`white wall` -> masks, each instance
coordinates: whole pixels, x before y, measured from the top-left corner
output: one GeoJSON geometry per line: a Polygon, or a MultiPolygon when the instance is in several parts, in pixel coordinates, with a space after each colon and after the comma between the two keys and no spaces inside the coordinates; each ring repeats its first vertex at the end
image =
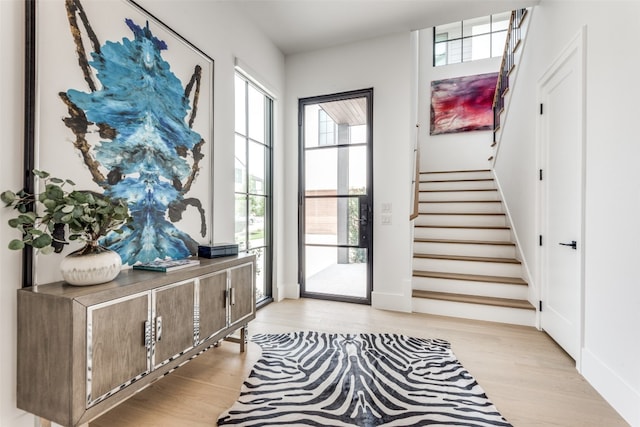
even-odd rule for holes
{"type": "Polygon", "coordinates": [[[410,311],[411,306],[410,285],[411,272],[410,257],[410,232],[409,215],[412,172],[411,156],[414,144],[410,130],[416,123],[410,123],[412,92],[411,76],[412,52],[411,34],[407,33],[286,57],[286,102],[285,109],[286,181],[284,193],[286,229],[285,254],[287,261],[284,279],[290,296],[295,296],[299,293],[297,279],[297,228],[291,225],[297,224],[298,160],[297,107],[300,98],[374,87],[373,103],[374,109],[373,129],[374,217],[374,277],[372,303],[374,307],[410,311]],[[381,203],[392,203],[392,225],[380,225],[381,203]]]}
{"type": "Polygon", "coordinates": [[[640,427],[640,341],[638,333],[640,322],[640,291],[637,270],[640,200],[640,145],[637,132],[639,87],[635,82],[640,64],[638,49],[640,38],[637,29],[640,25],[640,3],[624,1],[580,1],[542,0],[532,15],[531,25],[502,140],[496,170],[509,205],[513,221],[521,240],[523,252],[532,271],[537,271],[536,246],[536,130],[535,126],[537,110],[536,87],[542,75],[582,26],[586,24],[586,200],[584,248],[585,252],[585,272],[584,345],[581,353],[582,373],[631,425],[640,427]]]}
{"type": "Polygon", "coordinates": [[[421,171],[463,170],[486,169],[491,168],[488,159],[491,155],[492,131],[478,131],[439,135],[430,135],[430,118],[431,82],[437,80],[495,72],[499,70],[501,58],[492,58],[464,63],[433,67],[433,32],[432,27],[419,31],[420,58],[419,63],[419,133],[421,152],[421,171]]]}
{"type": "MultiPolygon", "coordinates": [[[[240,13],[232,2],[212,2],[173,0],[158,1],[140,0],[141,5],[184,37],[193,43],[215,60],[214,115],[214,202],[215,206],[214,241],[228,241],[234,239],[234,136],[233,132],[234,122],[234,58],[238,56],[251,70],[259,70],[258,78],[273,91],[277,99],[275,106],[275,164],[282,164],[282,102],[278,102],[284,92],[284,55],[240,13]]],[[[2,155],[0,159],[0,189],[19,188],[22,184],[23,96],[24,2],[20,0],[0,0],[0,79],[2,97],[0,97],[0,120],[2,155]]],[[[0,290],[0,339],[3,343],[0,349],[0,424],[4,426],[21,427],[34,425],[33,417],[15,408],[16,372],[16,292],[21,283],[21,254],[5,248],[16,233],[6,225],[10,211],[0,208],[0,272],[2,279],[0,290]]],[[[276,194],[281,192],[282,174],[275,166],[276,194]]],[[[277,224],[282,224],[281,218],[276,218],[277,224]]]]}
{"type": "MultiPolygon", "coordinates": [[[[0,2],[0,56],[3,60],[0,65],[0,127],[2,130],[0,144],[3,153],[0,157],[0,184],[2,191],[8,188],[19,188],[22,184],[22,141],[23,105],[24,9],[23,2],[18,0],[4,1],[0,2]]],[[[21,253],[6,250],[9,241],[16,236],[6,223],[8,212],[0,207],[0,276],[2,280],[0,287],[0,340],[4,343],[0,348],[0,391],[0,425],[10,427],[33,427],[33,417],[15,408],[16,396],[16,291],[21,285],[21,253]]]]}

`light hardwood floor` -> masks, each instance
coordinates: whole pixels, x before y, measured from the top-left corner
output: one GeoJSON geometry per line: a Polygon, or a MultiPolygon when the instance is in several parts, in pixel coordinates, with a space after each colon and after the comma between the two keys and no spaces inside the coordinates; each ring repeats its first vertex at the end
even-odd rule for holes
{"type": "MultiPolygon", "coordinates": [[[[249,325],[249,334],[290,332],[300,330],[312,330],[324,332],[389,332],[418,337],[447,339],[463,365],[476,379],[506,419],[516,426],[611,427],[628,425],[576,371],[573,360],[545,334],[533,328],[418,314],[407,314],[374,309],[367,306],[308,299],[299,299],[273,303],[259,310],[256,319],[249,325]]],[[[221,346],[210,350],[91,423],[89,427],[182,427],[215,426],[218,416],[236,400],[243,381],[260,355],[260,348],[251,342],[246,353],[240,355],[237,344],[223,342],[221,346]]]]}

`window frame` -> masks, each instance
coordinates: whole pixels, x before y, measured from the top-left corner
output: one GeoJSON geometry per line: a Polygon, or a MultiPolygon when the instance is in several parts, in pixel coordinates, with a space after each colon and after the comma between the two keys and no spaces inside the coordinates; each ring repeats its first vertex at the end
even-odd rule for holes
{"type": "Polygon", "coordinates": [[[273,153],[274,127],[274,108],[275,100],[273,96],[262,88],[260,84],[236,67],[234,75],[234,87],[241,79],[243,84],[244,102],[244,119],[242,132],[237,127],[237,118],[234,122],[234,205],[234,240],[239,246],[240,252],[255,253],[262,252],[263,259],[258,261],[258,266],[262,265],[264,270],[260,276],[263,278],[263,283],[256,286],[256,291],[262,291],[262,296],[256,295],[256,302],[260,306],[273,300],[272,262],[273,258],[273,153]],[[264,140],[260,141],[252,137],[251,122],[249,117],[251,109],[249,98],[250,87],[261,94],[264,101],[264,140]],[[263,241],[261,246],[251,246],[250,229],[250,220],[251,200],[255,197],[264,198],[264,206],[263,241]],[[251,153],[250,149],[253,143],[264,149],[264,162],[262,168],[264,168],[264,179],[261,191],[252,191],[251,184],[251,153]],[[236,188],[238,171],[235,167],[235,162],[238,158],[238,153],[235,147],[239,140],[244,140],[244,170],[240,171],[244,179],[242,191],[236,188]],[[244,218],[244,235],[241,242],[236,233],[239,218],[244,218]],[[238,217],[238,197],[244,197],[244,215],[238,217]]]}

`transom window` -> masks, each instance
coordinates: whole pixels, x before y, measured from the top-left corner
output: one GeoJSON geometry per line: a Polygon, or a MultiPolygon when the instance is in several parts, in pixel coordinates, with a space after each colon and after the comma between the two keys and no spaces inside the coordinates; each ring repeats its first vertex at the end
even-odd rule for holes
{"type": "Polygon", "coordinates": [[[433,27],[433,65],[438,66],[458,63],[501,56],[503,53],[511,11],[433,27]]]}

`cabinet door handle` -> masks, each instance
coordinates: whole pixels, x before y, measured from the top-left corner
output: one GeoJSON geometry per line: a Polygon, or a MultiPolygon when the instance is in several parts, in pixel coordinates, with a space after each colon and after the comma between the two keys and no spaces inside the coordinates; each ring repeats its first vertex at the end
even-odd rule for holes
{"type": "Polygon", "coordinates": [[[235,304],[235,288],[232,287],[230,290],[230,303],[233,307],[235,304]]]}
{"type": "Polygon", "coordinates": [[[162,338],[162,318],[161,316],[157,316],[156,319],[156,341],[160,341],[162,338]]]}
{"type": "Polygon", "coordinates": [[[151,345],[151,330],[150,323],[149,321],[145,321],[143,327],[143,344],[145,348],[149,349],[151,345]]]}

